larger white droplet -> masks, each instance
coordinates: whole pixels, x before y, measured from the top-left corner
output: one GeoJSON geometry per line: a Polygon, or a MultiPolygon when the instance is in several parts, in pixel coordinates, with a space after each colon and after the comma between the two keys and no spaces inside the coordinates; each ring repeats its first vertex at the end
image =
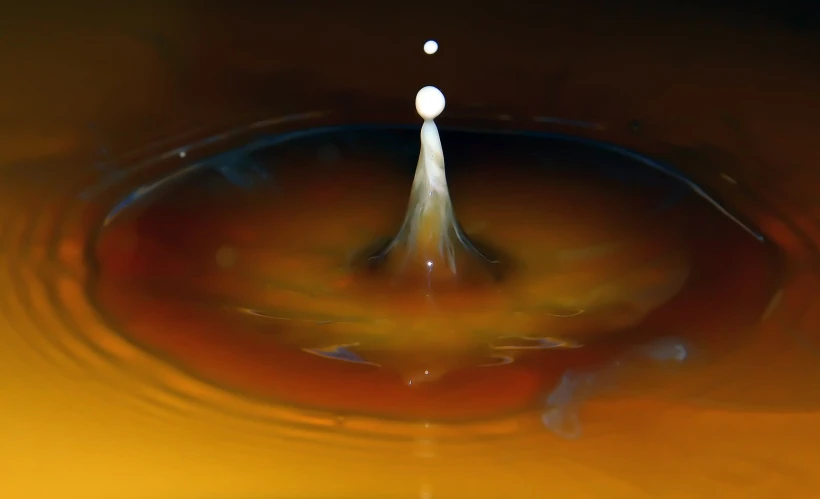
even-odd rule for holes
{"type": "Polygon", "coordinates": [[[423,49],[426,54],[431,55],[437,52],[438,48],[438,43],[434,40],[430,40],[426,42],[425,43],[423,49]]]}
{"type": "Polygon", "coordinates": [[[417,94],[415,102],[418,114],[425,120],[432,120],[438,117],[443,111],[445,107],[445,98],[442,92],[437,88],[433,86],[426,86],[420,90],[417,94]]]}

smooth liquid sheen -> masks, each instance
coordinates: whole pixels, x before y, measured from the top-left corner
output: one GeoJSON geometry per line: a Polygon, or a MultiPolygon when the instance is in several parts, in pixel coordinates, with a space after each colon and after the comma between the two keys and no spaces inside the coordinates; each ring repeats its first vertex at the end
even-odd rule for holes
{"type": "MultiPolygon", "coordinates": [[[[653,342],[679,343],[687,364],[701,356],[715,355],[740,339],[739,333],[716,340],[702,329],[740,330],[756,321],[774,292],[773,253],[677,182],[660,172],[590,146],[560,139],[445,131],[451,186],[464,232],[492,243],[520,265],[489,288],[461,281],[461,288],[442,292],[426,286],[408,288],[392,281],[362,282],[353,267],[356,250],[397,231],[405,207],[416,133],[367,129],[320,133],[253,153],[229,174],[207,168],[118,207],[98,235],[93,252],[99,274],[91,283],[91,295],[104,317],[137,346],[169,356],[189,373],[220,386],[266,400],[369,416],[459,420],[480,419],[532,408],[571,371],[600,372],[601,385],[607,386],[606,366],[653,342]],[[745,291],[719,304],[717,289],[741,286],[745,291]],[[231,182],[232,175],[245,175],[246,183],[231,182]]],[[[407,261],[401,265],[424,267],[425,262],[407,261]]]]}
{"type": "MultiPolygon", "coordinates": [[[[539,16],[538,32],[573,39],[576,30],[598,42],[549,44],[561,50],[535,64],[526,52],[470,52],[461,49],[481,42],[470,32],[461,47],[441,38],[448,48],[433,59],[454,65],[460,77],[444,74],[435,81],[466,101],[490,99],[503,87],[527,109],[495,120],[482,120],[493,102],[470,112],[491,131],[544,128],[634,147],[692,175],[765,243],[761,243],[715,207],[639,163],[559,141],[442,133],[456,214],[469,235],[515,257],[520,266],[499,284],[504,299],[491,298],[486,285],[434,297],[448,311],[435,314],[416,287],[394,289],[381,301],[381,281],[364,281],[343,270],[357,252],[397,230],[407,202],[418,129],[349,130],[288,141],[249,157],[224,155],[215,167],[173,178],[188,165],[221,153],[244,152],[247,140],[212,142],[208,151],[190,149],[191,139],[169,137],[165,146],[126,157],[101,155],[77,162],[71,154],[93,135],[92,146],[147,143],[137,118],[163,106],[170,110],[157,122],[208,121],[195,113],[229,114],[243,107],[233,99],[252,93],[248,108],[281,95],[270,91],[270,45],[259,41],[299,36],[303,22],[270,27],[274,16],[243,14],[246,38],[219,35],[230,16],[152,9],[142,19],[131,11],[117,23],[131,33],[93,37],[90,26],[74,45],[54,34],[67,28],[33,26],[50,59],[70,61],[50,76],[13,63],[37,55],[37,43],[16,45],[7,95],[29,95],[37,112],[9,101],[0,181],[0,496],[24,498],[362,497],[578,498],[813,497],[818,489],[815,84],[785,67],[790,59],[811,60],[799,43],[780,44],[754,30],[709,41],[709,29],[696,29],[704,55],[690,60],[672,43],[631,36],[614,11],[611,31],[632,37],[617,40],[604,30],[577,30],[560,12],[539,16]],[[153,51],[138,30],[168,21],[178,41],[199,28],[209,33],[193,52],[153,51]],[[48,110],[104,122],[91,131],[67,133],[48,110]],[[183,66],[204,74],[177,89],[169,75],[183,66]],[[204,68],[229,67],[230,82],[209,78],[204,68]],[[654,61],[651,81],[627,70],[654,61]],[[134,190],[163,179],[174,179],[151,193],[134,190]],[[579,313],[592,297],[609,306],[579,313]],[[24,91],[40,82],[54,98],[24,91]],[[151,162],[131,178],[124,171],[151,162]]],[[[306,58],[341,85],[372,85],[405,103],[417,87],[400,67],[376,72],[391,55],[341,57],[334,45],[306,58]]],[[[372,32],[349,29],[356,18],[306,16],[343,49],[359,48],[372,32]]],[[[328,124],[291,118],[274,105],[275,136],[328,124]]],[[[322,91],[305,92],[298,77],[286,106],[310,110],[322,91]]],[[[489,39],[519,40],[519,29],[489,39]]],[[[419,35],[397,26],[394,35],[419,35]]]]}

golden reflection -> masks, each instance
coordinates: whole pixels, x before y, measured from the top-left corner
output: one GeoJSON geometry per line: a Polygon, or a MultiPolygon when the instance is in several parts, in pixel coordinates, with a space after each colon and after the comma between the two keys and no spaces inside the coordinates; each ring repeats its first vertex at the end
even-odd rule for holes
{"type": "MultiPolygon", "coordinates": [[[[9,44],[0,59],[9,74],[0,81],[0,333],[0,496],[20,499],[317,497],[576,498],[813,497],[820,488],[818,350],[820,276],[817,271],[819,83],[805,62],[818,58],[817,38],[749,10],[743,16],[716,12],[709,18],[683,7],[634,16],[601,4],[583,14],[568,6],[466,12],[447,6],[419,32],[420,11],[354,10],[178,4],[167,7],[104,8],[82,14],[68,7],[22,8],[0,21],[9,44]],[[389,123],[412,105],[412,95],[430,81],[448,92],[449,125],[471,124],[493,115],[493,127],[565,132],[622,145],[673,164],[706,188],[770,243],[764,246],[703,200],[688,199],[652,223],[640,222],[650,196],[639,189],[618,191],[568,175],[550,185],[512,168],[499,177],[495,156],[450,182],[458,218],[472,238],[487,238],[531,272],[513,275],[503,298],[479,287],[446,303],[464,314],[420,314],[423,300],[365,302],[378,294],[338,268],[331,254],[301,250],[322,247],[361,250],[383,235],[393,235],[407,204],[407,180],[364,160],[348,175],[311,176],[310,165],[285,171],[260,191],[197,198],[219,174],[173,188],[184,195],[118,214],[97,230],[129,186],[147,185],[161,174],[196,160],[198,152],[171,148],[247,123],[287,116],[322,124],[389,123]],[[320,303],[274,287],[268,294],[251,292],[237,276],[264,277],[265,272],[329,290],[320,303]],[[127,167],[171,150],[170,159],[123,178],[127,167]],[[303,326],[293,314],[282,327],[281,310],[299,310],[322,323],[303,326]],[[247,298],[220,308],[186,296],[247,298]],[[427,57],[420,46],[434,35],[442,52],[427,57]],[[592,282],[614,282],[589,299],[592,282]],[[578,265],[579,246],[596,265],[578,265]],[[321,237],[301,237],[306,220],[321,237]],[[608,305],[586,323],[593,303],[608,305]],[[566,218],[543,215],[576,206],[566,218]],[[619,281],[614,270],[637,269],[619,281]],[[390,331],[415,331],[410,340],[390,331]],[[274,328],[283,341],[264,336],[274,328]]],[[[318,162],[335,158],[336,150],[323,149],[318,162]]]]}

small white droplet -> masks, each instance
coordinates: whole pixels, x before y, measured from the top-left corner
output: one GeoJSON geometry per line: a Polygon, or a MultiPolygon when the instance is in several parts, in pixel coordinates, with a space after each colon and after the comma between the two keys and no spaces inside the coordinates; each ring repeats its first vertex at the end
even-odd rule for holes
{"type": "Polygon", "coordinates": [[[431,55],[437,52],[438,48],[438,44],[436,41],[432,40],[428,40],[424,45],[424,52],[429,55],[431,55]]]}
{"type": "Polygon", "coordinates": [[[179,156],[180,158],[184,158],[186,157],[186,153],[185,151],[181,151],[180,153],[179,151],[179,156]]]}
{"type": "Polygon", "coordinates": [[[429,370],[425,370],[424,373],[425,375],[429,375],[429,370]]]}
{"type": "Polygon", "coordinates": [[[428,268],[432,268],[433,267],[433,263],[432,261],[428,261],[427,264],[428,268]]]}
{"type": "Polygon", "coordinates": [[[425,120],[433,120],[439,116],[443,111],[445,107],[445,98],[442,92],[437,88],[433,86],[426,86],[420,90],[417,94],[415,102],[418,114],[425,120]]]}

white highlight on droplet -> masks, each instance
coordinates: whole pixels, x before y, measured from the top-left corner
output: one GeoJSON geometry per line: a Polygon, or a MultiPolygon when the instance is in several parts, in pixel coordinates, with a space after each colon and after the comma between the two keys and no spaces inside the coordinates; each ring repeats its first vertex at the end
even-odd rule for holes
{"type": "Polygon", "coordinates": [[[442,92],[437,88],[433,86],[425,86],[417,94],[415,102],[417,113],[425,120],[433,120],[439,116],[443,111],[445,107],[445,98],[442,92]]]}
{"type": "Polygon", "coordinates": [[[424,45],[423,49],[426,54],[431,55],[437,52],[438,48],[438,43],[434,40],[428,40],[424,45]]]}

